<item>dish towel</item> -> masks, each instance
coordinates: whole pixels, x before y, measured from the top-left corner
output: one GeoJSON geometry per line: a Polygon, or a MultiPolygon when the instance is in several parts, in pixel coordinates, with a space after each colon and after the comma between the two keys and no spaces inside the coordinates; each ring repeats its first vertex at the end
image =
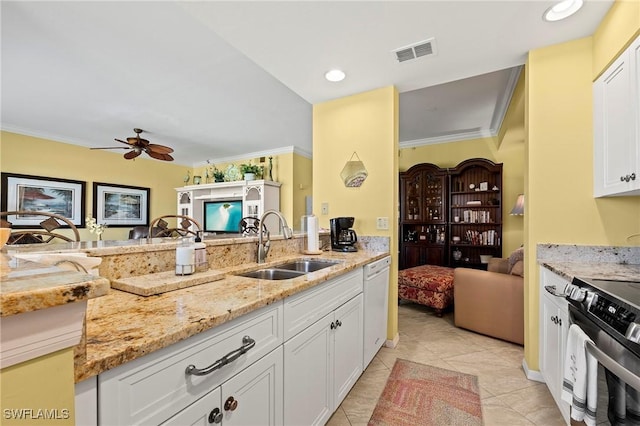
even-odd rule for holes
{"type": "Polygon", "coordinates": [[[561,399],[571,405],[571,418],[577,421],[584,421],[587,426],[595,426],[596,422],[597,386],[597,378],[598,362],[586,349],[585,342],[593,342],[578,325],[574,324],[569,327],[565,359],[561,399]]]}

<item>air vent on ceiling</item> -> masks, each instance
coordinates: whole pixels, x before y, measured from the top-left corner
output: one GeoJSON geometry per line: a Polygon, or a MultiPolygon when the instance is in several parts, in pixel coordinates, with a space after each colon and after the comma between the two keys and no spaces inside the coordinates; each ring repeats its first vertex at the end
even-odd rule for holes
{"type": "Polygon", "coordinates": [[[436,54],[435,38],[431,38],[426,40],[415,43],[411,45],[400,48],[393,51],[395,57],[398,62],[404,62],[410,60],[416,59],[420,57],[428,56],[436,54]]]}

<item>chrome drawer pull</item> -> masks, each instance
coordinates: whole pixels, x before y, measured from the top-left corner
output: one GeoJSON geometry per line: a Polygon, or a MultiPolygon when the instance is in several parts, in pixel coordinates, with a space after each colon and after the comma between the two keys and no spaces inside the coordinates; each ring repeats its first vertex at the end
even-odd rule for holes
{"type": "Polygon", "coordinates": [[[254,347],[256,343],[255,340],[245,335],[242,340],[243,345],[239,348],[227,354],[209,366],[203,369],[198,369],[193,365],[189,365],[184,372],[188,375],[192,375],[201,376],[206,375],[234,361],[254,347]]]}

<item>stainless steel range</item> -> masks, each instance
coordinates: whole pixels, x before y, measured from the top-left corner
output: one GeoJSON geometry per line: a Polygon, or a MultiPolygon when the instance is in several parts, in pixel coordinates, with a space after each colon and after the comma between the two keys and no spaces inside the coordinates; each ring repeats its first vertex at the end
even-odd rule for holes
{"type": "Polygon", "coordinates": [[[598,421],[607,421],[613,425],[640,425],[640,282],[606,280],[582,278],[574,278],[564,291],[569,302],[569,312],[570,322],[577,325],[593,340],[593,344],[587,342],[587,351],[598,360],[600,372],[599,376],[598,421]]]}

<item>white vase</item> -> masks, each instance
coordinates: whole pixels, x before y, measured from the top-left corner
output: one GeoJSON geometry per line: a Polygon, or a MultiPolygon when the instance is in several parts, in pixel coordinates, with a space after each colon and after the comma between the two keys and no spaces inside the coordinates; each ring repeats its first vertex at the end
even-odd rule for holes
{"type": "Polygon", "coordinates": [[[244,178],[246,181],[255,180],[255,174],[253,173],[245,173],[244,176],[244,178]]]}

